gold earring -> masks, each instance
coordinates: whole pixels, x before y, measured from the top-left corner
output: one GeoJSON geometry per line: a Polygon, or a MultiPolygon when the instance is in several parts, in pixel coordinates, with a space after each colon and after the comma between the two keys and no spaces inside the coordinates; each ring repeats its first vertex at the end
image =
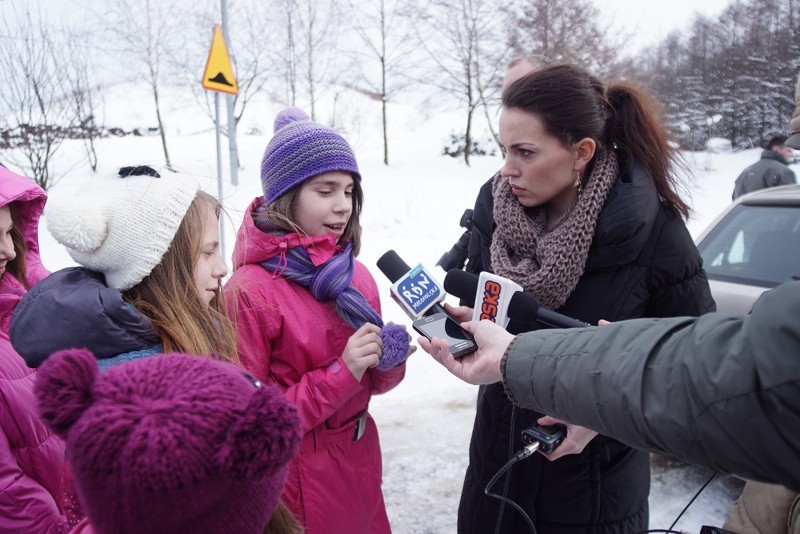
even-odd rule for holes
{"type": "Polygon", "coordinates": [[[573,185],[575,189],[577,189],[578,194],[582,194],[582,190],[581,173],[579,169],[577,172],[576,170],[576,179],[573,185]]]}

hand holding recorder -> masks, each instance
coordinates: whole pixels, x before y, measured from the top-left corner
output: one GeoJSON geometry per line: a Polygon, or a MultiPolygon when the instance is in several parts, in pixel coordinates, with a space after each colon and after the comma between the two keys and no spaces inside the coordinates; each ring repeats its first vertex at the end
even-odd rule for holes
{"type": "MultiPolygon", "coordinates": [[[[433,342],[420,341],[420,346],[456,376],[471,384],[490,384],[501,380],[500,365],[503,355],[514,337],[503,329],[511,318],[526,320],[534,319],[552,326],[564,328],[590,326],[585,323],[542,307],[534,295],[523,292],[521,286],[508,279],[484,271],[479,276],[459,270],[451,270],[446,274],[444,287],[468,305],[473,305],[473,321],[460,323],[462,327],[472,334],[478,346],[477,352],[456,361],[458,356],[449,352],[449,345],[440,339],[433,342]]],[[[445,305],[450,313],[464,320],[467,307],[453,308],[445,305]]]]}
{"type": "Polygon", "coordinates": [[[487,320],[481,321],[468,321],[460,325],[473,336],[478,347],[476,351],[462,357],[457,358],[450,352],[448,342],[442,339],[428,340],[423,338],[419,342],[421,347],[455,376],[468,383],[476,385],[487,384],[498,382],[502,379],[500,364],[504,353],[511,342],[515,337],[500,326],[487,320]]]}
{"type": "Polygon", "coordinates": [[[412,270],[393,249],[383,255],[377,262],[379,268],[393,284],[391,288],[391,296],[413,321],[412,325],[415,330],[430,340],[435,338],[446,339],[450,350],[454,356],[461,357],[476,350],[476,346],[471,336],[459,326],[458,322],[452,318],[441,304],[446,294],[431,273],[420,264],[412,270]]]}

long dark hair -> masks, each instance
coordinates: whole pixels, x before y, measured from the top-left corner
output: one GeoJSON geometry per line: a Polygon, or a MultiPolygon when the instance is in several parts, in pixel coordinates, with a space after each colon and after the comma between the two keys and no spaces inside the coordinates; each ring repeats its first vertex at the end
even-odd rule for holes
{"type": "Polygon", "coordinates": [[[12,274],[17,281],[27,290],[29,287],[26,277],[26,258],[28,247],[20,225],[20,218],[19,211],[14,202],[8,203],[8,206],[13,226],[11,232],[12,241],[16,255],[15,258],[7,263],[7,271],[12,274]]]}
{"type": "MultiPolygon", "coordinates": [[[[677,216],[688,218],[690,209],[677,192],[679,184],[675,174],[676,168],[684,168],[679,155],[670,145],[668,135],[663,125],[661,108],[653,98],[644,91],[626,83],[617,83],[605,87],[600,80],[583,69],[574,65],[560,64],[541,68],[526,75],[509,86],[503,93],[502,103],[505,108],[512,108],[534,113],[540,117],[547,131],[568,147],[585,138],[592,138],[597,144],[597,152],[616,148],[621,168],[635,160],[641,163],[651,175],[660,198],[669,210],[677,216]]],[[[585,176],[589,176],[594,166],[594,159],[587,167],[585,176]]]]}

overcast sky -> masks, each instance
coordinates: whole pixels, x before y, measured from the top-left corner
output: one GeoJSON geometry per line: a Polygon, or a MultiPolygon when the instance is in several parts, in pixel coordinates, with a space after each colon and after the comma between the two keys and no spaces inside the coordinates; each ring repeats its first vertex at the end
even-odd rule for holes
{"type": "Polygon", "coordinates": [[[595,0],[595,4],[601,12],[617,25],[633,33],[630,44],[633,51],[660,41],[673,30],[689,24],[696,13],[714,17],[720,13],[733,0],[680,0],[660,1],[656,2],[639,0],[595,0]]]}
{"type": "MultiPolygon", "coordinates": [[[[655,2],[644,0],[593,0],[599,10],[615,24],[632,32],[631,49],[635,50],[654,43],[666,36],[671,31],[689,23],[696,12],[715,17],[733,0],[676,0],[655,2]]],[[[44,7],[46,11],[69,6],[69,2],[58,0],[32,0],[44,7]]],[[[0,0],[0,7],[9,7],[13,4],[31,2],[31,0],[0,0]]]]}

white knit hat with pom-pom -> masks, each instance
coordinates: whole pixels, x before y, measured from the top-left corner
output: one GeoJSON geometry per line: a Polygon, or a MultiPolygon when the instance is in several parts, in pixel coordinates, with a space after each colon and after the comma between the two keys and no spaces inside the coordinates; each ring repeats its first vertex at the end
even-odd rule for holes
{"type": "Polygon", "coordinates": [[[91,186],[77,195],[60,196],[56,193],[50,195],[44,211],[49,231],[58,242],[66,247],[73,260],[87,268],[104,274],[108,286],[122,290],[127,290],[142,281],[161,260],[168,249],[190,205],[201,187],[194,177],[165,168],[159,171],[147,166],[121,168],[117,175],[99,178],[91,182],[91,186]]]}

